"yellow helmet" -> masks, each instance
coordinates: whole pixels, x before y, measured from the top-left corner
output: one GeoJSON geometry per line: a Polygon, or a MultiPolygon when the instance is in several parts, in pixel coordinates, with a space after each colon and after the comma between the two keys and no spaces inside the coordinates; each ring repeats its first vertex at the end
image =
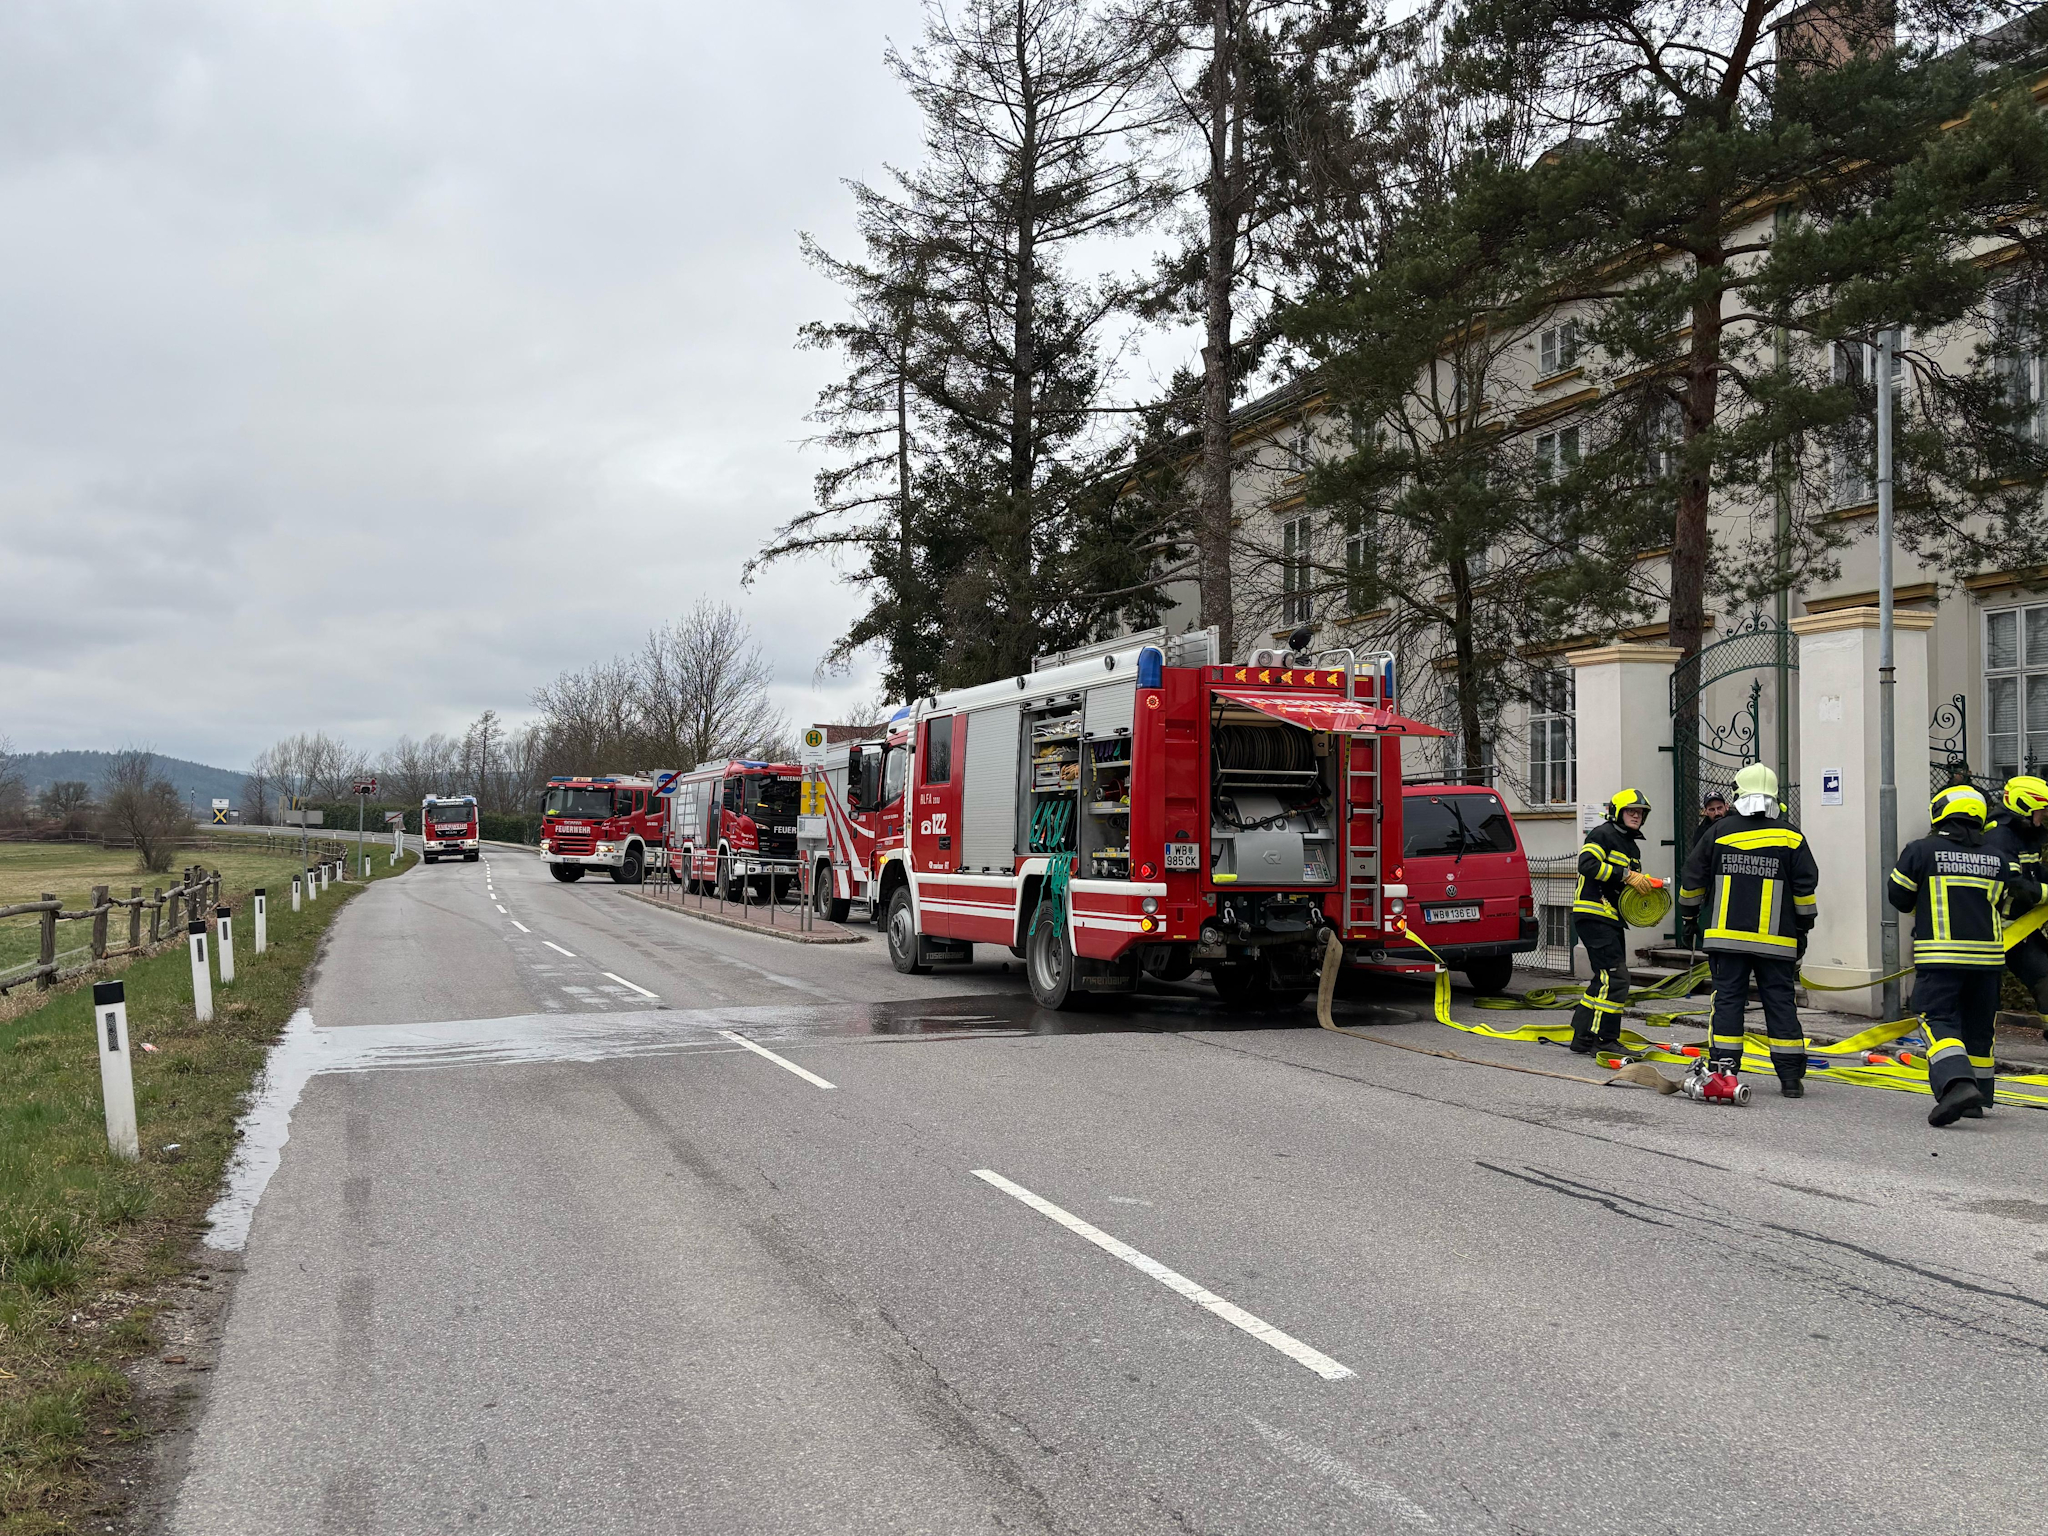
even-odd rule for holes
{"type": "Polygon", "coordinates": [[[1983,793],[1972,785],[1958,785],[1945,788],[1935,794],[1930,801],[1930,823],[1936,825],[1951,817],[1964,817],[1974,821],[1980,827],[1988,820],[1989,808],[1983,793]]]}
{"type": "Polygon", "coordinates": [[[1614,795],[1605,806],[1606,819],[1619,825],[1619,816],[1624,809],[1635,808],[1642,810],[1646,822],[1653,807],[1642,792],[1633,788],[1625,788],[1614,795]]]}
{"type": "Polygon", "coordinates": [[[2048,808],[2048,780],[2032,775],[2020,775],[2008,779],[2003,789],[2002,800],[2007,809],[2022,817],[2030,816],[2033,812],[2048,808]]]}

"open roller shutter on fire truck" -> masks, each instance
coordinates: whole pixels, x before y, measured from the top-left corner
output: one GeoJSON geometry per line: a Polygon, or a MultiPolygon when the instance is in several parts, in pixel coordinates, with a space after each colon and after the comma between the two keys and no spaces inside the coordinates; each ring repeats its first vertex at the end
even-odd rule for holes
{"type": "Polygon", "coordinates": [[[978,871],[985,868],[1008,875],[1014,869],[1017,831],[1017,785],[1020,769],[1020,706],[1014,704],[972,711],[968,715],[962,819],[961,862],[965,869],[978,871]]]}

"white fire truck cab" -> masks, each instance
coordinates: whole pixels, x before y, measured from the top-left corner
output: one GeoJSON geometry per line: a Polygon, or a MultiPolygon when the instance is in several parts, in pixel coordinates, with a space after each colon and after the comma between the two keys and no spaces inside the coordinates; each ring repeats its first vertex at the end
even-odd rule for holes
{"type": "Polygon", "coordinates": [[[975,943],[1001,944],[1023,958],[1034,998],[1046,1008],[1066,1008],[1083,993],[1132,992],[1141,971],[1176,979],[1202,968],[1228,1003],[1259,1007],[1297,1001],[1313,986],[1330,931],[1359,959],[1403,942],[1400,741],[1447,734],[1389,708],[1391,669],[1338,651],[1309,659],[1268,652],[1249,664],[1213,664],[1210,636],[1198,634],[1133,638],[1062,657],[1032,673],[917,701],[903,722],[910,741],[902,847],[883,854],[877,892],[894,965],[909,973],[970,958],[975,943]]]}

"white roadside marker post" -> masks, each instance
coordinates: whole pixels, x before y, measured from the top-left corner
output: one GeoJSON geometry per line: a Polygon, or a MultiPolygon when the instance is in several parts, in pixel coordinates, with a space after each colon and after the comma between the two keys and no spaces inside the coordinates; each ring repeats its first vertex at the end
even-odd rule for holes
{"type": "Polygon", "coordinates": [[[188,942],[191,966],[194,1010],[198,1022],[210,1022],[213,1016],[211,984],[208,965],[206,925],[204,919],[196,917],[188,921],[188,942]]]}
{"type": "Polygon", "coordinates": [[[297,912],[301,910],[302,886],[302,877],[298,874],[293,875],[291,885],[291,910],[297,912]]]}
{"type": "Polygon", "coordinates": [[[139,1158],[139,1136],[137,1128],[123,981],[115,980],[94,983],[94,999],[106,1126],[110,1149],[118,1157],[132,1161],[139,1158]]]}
{"type": "Polygon", "coordinates": [[[235,977],[231,909],[227,904],[216,906],[215,917],[216,947],[221,984],[225,986],[233,983],[235,977]]]}
{"type": "Polygon", "coordinates": [[[317,901],[319,892],[318,879],[314,866],[307,866],[305,873],[306,892],[308,901],[317,901]]]}
{"type": "Polygon", "coordinates": [[[259,955],[265,952],[267,944],[267,906],[266,889],[258,888],[253,891],[253,934],[254,952],[259,955]]]}

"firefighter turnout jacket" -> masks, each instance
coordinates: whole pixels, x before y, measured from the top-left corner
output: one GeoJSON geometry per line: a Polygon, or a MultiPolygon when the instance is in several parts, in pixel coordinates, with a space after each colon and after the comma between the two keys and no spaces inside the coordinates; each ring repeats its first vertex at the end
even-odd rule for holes
{"type": "Polygon", "coordinates": [[[2012,856],[1987,845],[1983,831],[1957,817],[1939,824],[1931,834],[1906,846],[1891,874],[1888,895],[1894,908],[1916,914],[1912,963],[1919,969],[2004,968],[2006,957],[2003,939],[2004,917],[2027,910],[2039,901],[2040,889],[2012,856]]]}
{"type": "Polygon", "coordinates": [[[1641,870],[1640,835],[1608,819],[1588,833],[1578,861],[1578,879],[1573,906],[1574,915],[1582,921],[1589,918],[1624,925],[1618,905],[1628,872],[1641,870]]]}
{"type": "Polygon", "coordinates": [[[1992,824],[1984,835],[1984,850],[2010,858],[2037,887],[2044,881],[2044,845],[2048,845],[2048,828],[2034,827],[2030,816],[2022,816],[2008,809],[2000,809],[1994,816],[1992,824]]]}
{"type": "Polygon", "coordinates": [[[1705,905],[1702,943],[1705,950],[1796,960],[1800,940],[1817,919],[1818,864],[1803,833],[1781,816],[1731,814],[1723,818],[1693,846],[1680,878],[1679,904],[1693,913],[1705,905]]]}

